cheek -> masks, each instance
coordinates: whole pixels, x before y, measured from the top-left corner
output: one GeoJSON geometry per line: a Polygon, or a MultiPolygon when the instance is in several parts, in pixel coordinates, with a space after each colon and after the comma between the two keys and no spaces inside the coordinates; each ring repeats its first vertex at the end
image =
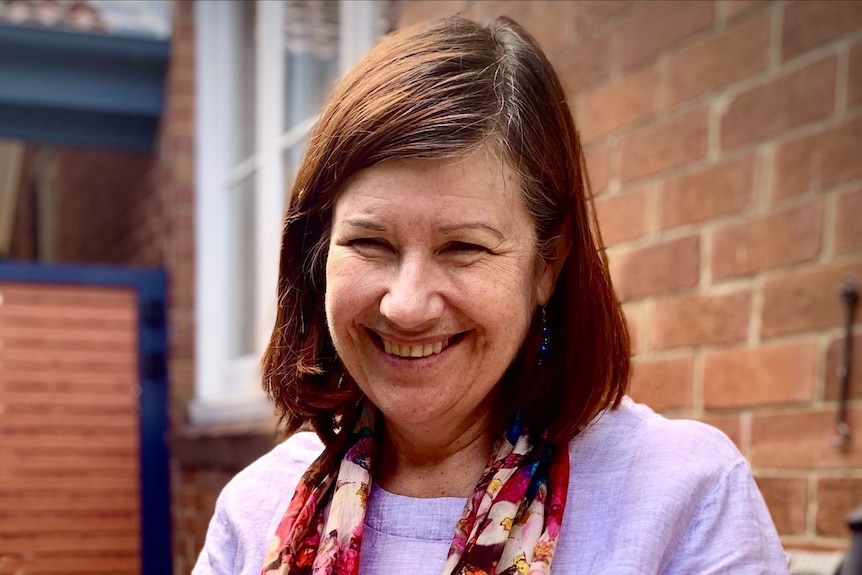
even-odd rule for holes
{"type": "Polygon", "coordinates": [[[337,250],[330,250],[326,268],[326,287],[324,299],[327,321],[334,340],[337,336],[333,331],[346,329],[351,321],[355,319],[373,303],[376,293],[373,286],[372,277],[354,258],[337,250]]]}

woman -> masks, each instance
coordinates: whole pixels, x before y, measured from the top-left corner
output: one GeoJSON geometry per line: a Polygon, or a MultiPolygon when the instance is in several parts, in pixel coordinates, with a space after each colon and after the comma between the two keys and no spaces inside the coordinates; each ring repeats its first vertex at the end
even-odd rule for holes
{"type": "Polygon", "coordinates": [[[295,183],[283,235],[276,325],[264,362],[265,384],[290,434],[309,425],[316,433],[298,432],[231,481],[221,496],[194,574],[425,573],[782,573],[788,570],[780,544],[745,460],[722,434],[698,422],[666,420],[624,397],[629,373],[629,337],[590,218],[582,153],[565,96],[550,65],[532,38],[505,18],[485,27],[456,18],[400,31],[384,40],[337,87],[315,128],[295,183]]]}

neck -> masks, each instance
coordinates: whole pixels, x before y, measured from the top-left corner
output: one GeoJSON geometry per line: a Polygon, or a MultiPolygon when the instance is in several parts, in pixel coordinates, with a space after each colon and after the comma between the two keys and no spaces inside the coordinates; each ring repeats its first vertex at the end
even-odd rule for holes
{"type": "Polygon", "coordinates": [[[471,495],[491,456],[494,440],[491,430],[491,416],[488,414],[458,426],[450,426],[445,433],[441,433],[439,425],[424,432],[411,426],[399,426],[389,420],[384,420],[384,431],[380,454],[374,480],[384,489],[390,492],[411,497],[467,497],[471,495]]]}

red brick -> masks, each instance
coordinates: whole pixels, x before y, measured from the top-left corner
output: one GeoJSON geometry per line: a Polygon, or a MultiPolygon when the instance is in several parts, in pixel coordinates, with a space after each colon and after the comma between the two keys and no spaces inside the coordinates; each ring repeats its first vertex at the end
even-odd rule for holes
{"type": "Polygon", "coordinates": [[[799,342],[707,352],[704,357],[704,404],[707,409],[766,405],[775,405],[813,401],[815,387],[816,347],[813,342],[799,342]]]}
{"type": "Polygon", "coordinates": [[[776,153],[774,176],[773,198],[780,199],[800,195],[810,191],[821,191],[833,185],[855,179],[862,176],[862,163],[859,159],[858,149],[862,149],[862,118],[857,118],[834,128],[793,140],[779,146],[776,153]]]}
{"type": "Polygon", "coordinates": [[[745,223],[725,225],[715,230],[712,249],[712,271],[714,279],[719,280],[755,274],[771,269],[812,260],[820,253],[823,219],[822,201],[818,199],[801,206],[782,210],[745,223]]]}
{"type": "MultiPolygon", "coordinates": [[[[833,469],[853,469],[862,467],[862,442],[856,441],[850,443],[846,449],[835,449],[831,443],[835,435],[835,409],[809,409],[786,412],[759,413],[755,411],[752,416],[752,428],[751,432],[752,444],[750,462],[754,468],[833,469]]],[[[848,421],[851,429],[862,429],[862,411],[857,407],[851,407],[848,411],[848,421]]]]}
{"type": "MultiPolygon", "coordinates": [[[[545,5],[545,2],[538,3],[526,2],[512,2],[505,0],[486,0],[477,2],[465,2],[464,15],[479,22],[487,22],[499,16],[507,16],[527,27],[531,13],[531,9],[533,4],[545,5]]],[[[527,28],[534,36],[538,31],[533,29],[527,28]]]]}
{"type": "Polygon", "coordinates": [[[862,2],[847,0],[840,1],[820,2],[801,1],[788,3],[784,6],[782,40],[782,57],[786,60],[818,46],[855,31],[862,27],[862,2]]]}
{"type": "Polygon", "coordinates": [[[599,224],[603,241],[608,246],[643,236],[647,230],[648,202],[648,188],[640,188],[633,191],[597,199],[595,203],[599,224]]]}
{"type": "Polygon", "coordinates": [[[727,22],[734,20],[740,16],[749,12],[759,7],[764,7],[770,4],[769,0],[724,0],[722,4],[724,19],[727,22]]]}
{"type": "MultiPolygon", "coordinates": [[[[764,337],[818,330],[841,326],[844,322],[844,307],[838,291],[841,284],[848,277],[862,278],[862,261],[844,263],[810,266],[768,279],[763,286],[764,300],[761,333],[764,337]]],[[[862,316],[857,305],[856,322],[862,316]]]]}
{"type": "Polygon", "coordinates": [[[692,361],[691,357],[666,360],[640,361],[633,362],[633,371],[630,392],[631,397],[637,401],[648,405],[656,411],[663,411],[691,407],[692,401],[692,361]]]}
{"type": "Polygon", "coordinates": [[[627,303],[622,306],[626,318],[631,344],[631,351],[632,355],[636,355],[642,352],[640,337],[641,326],[645,324],[644,313],[644,305],[637,303],[627,303]]]}
{"type": "Polygon", "coordinates": [[[721,120],[721,146],[724,150],[733,149],[746,144],[763,140],[776,135],[786,130],[824,118],[833,112],[836,75],[836,57],[829,57],[815,63],[752,88],[738,95],[733,101],[721,120]]]}
{"type": "Polygon", "coordinates": [[[620,25],[617,32],[621,40],[621,63],[624,68],[629,68],[655,56],[663,50],[672,46],[680,41],[713,27],[714,5],[712,1],[676,2],[669,0],[661,0],[646,6],[620,25]]]}
{"type": "Polygon", "coordinates": [[[835,253],[844,253],[862,249],[862,189],[840,194],[837,199],[835,234],[835,253]]]}
{"type": "Polygon", "coordinates": [[[659,77],[657,68],[653,67],[625,77],[609,85],[579,95],[576,100],[575,113],[581,136],[584,142],[590,142],[599,139],[620,129],[640,123],[654,114],[658,106],[659,77]]]}
{"type": "Polygon", "coordinates": [[[420,22],[452,15],[464,10],[468,4],[462,0],[415,0],[410,2],[405,2],[401,4],[401,10],[399,27],[405,27],[420,22]]]}
{"type": "Polygon", "coordinates": [[[610,147],[605,144],[598,144],[596,145],[588,146],[583,149],[586,160],[588,173],[591,189],[594,195],[599,195],[606,188],[609,177],[609,165],[610,147]]]}
{"type": "Polygon", "coordinates": [[[659,300],[656,304],[649,348],[656,350],[681,347],[738,342],[746,339],[751,311],[751,293],[747,290],[724,295],[689,295],[659,300]]]}
{"type": "Polygon", "coordinates": [[[642,8],[645,4],[640,0],[616,0],[612,2],[605,0],[582,0],[574,3],[576,9],[574,17],[576,34],[588,36],[593,35],[597,30],[601,30],[637,8],[642,8]]]}
{"type": "Polygon", "coordinates": [[[707,150],[708,116],[706,108],[699,108],[650,125],[622,139],[621,144],[620,177],[624,182],[658,173],[664,170],[681,166],[704,158],[707,150]]]}
{"type": "Polygon", "coordinates": [[[699,278],[700,259],[699,250],[699,237],[695,235],[659,243],[642,248],[621,253],[611,259],[611,269],[618,295],[624,301],[653,294],[672,291],[697,285],[699,278]]]}
{"type": "Polygon", "coordinates": [[[732,441],[744,455],[748,447],[743,444],[742,422],[740,414],[726,414],[708,413],[699,417],[699,420],[720,430],[732,441]]]}
{"type": "Polygon", "coordinates": [[[662,229],[699,222],[722,216],[741,212],[753,202],[757,184],[758,164],[756,155],[750,155],[737,159],[728,161],[663,182],[660,204],[662,229]]]}
{"type": "Polygon", "coordinates": [[[847,100],[848,108],[862,103],[862,42],[858,42],[851,47],[849,54],[848,83],[847,100]]]}
{"type": "Polygon", "coordinates": [[[756,18],[744,21],[719,35],[708,38],[671,56],[669,60],[668,100],[673,104],[729,85],[766,69],[768,62],[769,22],[766,14],[756,18]]]}
{"type": "Polygon", "coordinates": [[[850,537],[852,533],[846,522],[847,517],[862,501],[862,478],[819,478],[817,485],[817,498],[816,531],[818,535],[842,537],[850,537]]]}
{"type": "MultiPolygon", "coordinates": [[[[843,358],[845,341],[843,335],[832,339],[828,348],[826,358],[825,385],[824,394],[825,400],[836,400],[839,396],[839,385],[838,368],[843,358]]],[[[848,384],[847,397],[851,399],[862,399],[862,335],[857,334],[852,339],[851,345],[852,361],[848,384]]]]}
{"type": "Polygon", "coordinates": [[[512,2],[504,1],[499,3],[503,6],[499,13],[509,15],[524,26],[535,38],[544,52],[549,55],[561,52],[571,45],[575,37],[574,14],[576,7],[573,2],[565,1],[561,2],[553,1],[518,3],[530,6],[523,18],[513,14],[512,2]]]}
{"type": "Polygon", "coordinates": [[[756,482],[767,505],[776,528],[780,535],[800,535],[805,533],[808,492],[808,480],[801,478],[756,477],[756,482]]]}
{"type": "Polygon", "coordinates": [[[609,77],[611,73],[613,61],[613,49],[612,38],[609,34],[587,39],[557,52],[547,53],[560,79],[567,96],[571,98],[577,93],[609,77]]]}

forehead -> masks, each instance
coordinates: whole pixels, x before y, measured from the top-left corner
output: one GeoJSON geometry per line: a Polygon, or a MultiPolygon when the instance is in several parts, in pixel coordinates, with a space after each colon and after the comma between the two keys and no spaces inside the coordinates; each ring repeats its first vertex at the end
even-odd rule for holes
{"type": "Polygon", "coordinates": [[[351,178],[336,201],[334,216],[363,207],[374,212],[385,211],[386,207],[399,203],[423,209],[431,208],[444,209],[448,206],[456,210],[474,208],[514,215],[524,210],[521,198],[521,178],[506,162],[485,148],[462,157],[441,159],[398,159],[386,161],[361,171],[351,178]]]}

